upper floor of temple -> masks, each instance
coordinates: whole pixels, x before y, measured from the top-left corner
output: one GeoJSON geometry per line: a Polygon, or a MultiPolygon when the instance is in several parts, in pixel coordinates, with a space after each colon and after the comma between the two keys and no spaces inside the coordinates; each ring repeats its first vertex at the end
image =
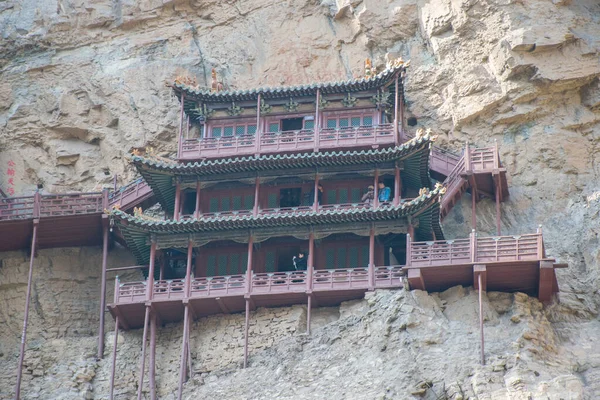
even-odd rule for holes
{"type": "Polygon", "coordinates": [[[214,84],[211,90],[200,89],[190,78],[178,78],[172,87],[181,104],[177,159],[184,161],[229,157],[327,150],[360,149],[371,149],[398,145],[409,140],[403,129],[403,87],[402,80],[406,65],[399,60],[378,74],[370,74],[369,69],[366,77],[347,81],[272,88],[262,88],[249,90],[219,91],[219,84],[214,84]]]}

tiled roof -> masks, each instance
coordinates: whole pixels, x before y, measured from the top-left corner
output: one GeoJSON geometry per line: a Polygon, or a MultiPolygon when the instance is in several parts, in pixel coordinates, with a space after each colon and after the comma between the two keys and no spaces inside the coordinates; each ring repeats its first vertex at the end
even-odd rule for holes
{"type": "Polygon", "coordinates": [[[206,217],[181,221],[167,220],[154,220],[128,214],[119,210],[110,210],[110,217],[114,219],[116,223],[128,244],[140,262],[146,262],[148,258],[148,237],[153,234],[189,234],[201,232],[213,232],[217,235],[219,231],[247,229],[268,231],[274,228],[331,224],[388,221],[415,215],[421,221],[419,225],[426,235],[435,230],[437,239],[443,238],[439,225],[439,203],[441,192],[436,189],[427,194],[400,205],[383,205],[376,209],[362,207],[313,211],[298,211],[293,213],[267,214],[261,214],[256,217],[245,214],[206,217]],[[426,222],[431,225],[429,230],[424,226],[426,222]],[[432,223],[437,217],[437,224],[432,223]]]}
{"type": "Polygon", "coordinates": [[[217,103],[218,102],[225,102],[251,100],[256,100],[259,94],[265,99],[283,98],[316,95],[317,89],[320,89],[321,93],[325,95],[370,90],[379,88],[392,80],[397,72],[401,72],[407,68],[403,65],[386,69],[386,70],[372,77],[355,79],[343,81],[279,87],[267,87],[244,90],[240,90],[213,92],[204,88],[202,89],[179,83],[173,83],[173,89],[178,93],[184,92],[186,96],[195,100],[217,103]]]}

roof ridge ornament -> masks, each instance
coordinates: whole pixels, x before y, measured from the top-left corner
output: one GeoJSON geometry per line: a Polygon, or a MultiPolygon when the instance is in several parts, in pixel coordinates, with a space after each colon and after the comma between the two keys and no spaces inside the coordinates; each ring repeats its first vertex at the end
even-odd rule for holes
{"type": "Polygon", "coordinates": [[[372,62],[370,58],[366,58],[365,60],[364,67],[364,77],[365,79],[369,79],[376,75],[376,74],[372,67],[372,62]]]}
{"type": "Polygon", "coordinates": [[[215,68],[212,68],[211,73],[211,92],[216,93],[217,93],[223,90],[224,86],[222,81],[218,79],[217,73],[215,68]]]}

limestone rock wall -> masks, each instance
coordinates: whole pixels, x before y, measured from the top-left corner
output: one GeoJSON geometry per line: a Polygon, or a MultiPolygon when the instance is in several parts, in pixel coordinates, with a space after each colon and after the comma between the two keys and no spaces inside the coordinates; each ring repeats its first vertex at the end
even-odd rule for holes
{"type": "MultiPolygon", "coordinates": [[[[239,360],[239,316],[197,322],[193,333],[194,365],[200,370],[186,394],[211,398],[404,398],[413,392],[431,399],[444,383],[455,398],[600,398],[597,351],[600,272],[600,169],[599,164],[600,127],[600,6],[596,0],[292,0],[288,1],[180,0],[11,0],[0,3],[0,188],[28,195],[37,185],[50,192],[96,189],[117,174],[122,184],[136,176],[124,157],[133,147],[152,146],[164,155],[174,154],[178,103],[164,83],[180,75],[194,76],[202,86],[209,83],[211,68],[216,68],[228,89],[346,79],[360,76],[364,59],[369,56],[381,67],[387,54],[412,60],[406,82],[407,113],[422,127],[429,127],[439,134],[438,145],[459,151],[467,140],[479,147],[497,142],[508,173],[511,197],[502,207],[502,232],[510,235],[532,231],[542,224],[548,254],[570,264],[570,269],[559,271],[560,303],[546,309],[528,297],[489,294],[486,330],[491,361],[485,368],[477,365],[477,335],[472,292],[436,295],[379,292],[366,302],[342,306],[339,319],[324,317],[324,326],[310,338],[301,337],[302,307],[283,311],[258,311],[274,329],[253,335],[250,370],[234,369],[239,360]],[[435,390],[416,387],[432,379],[435,390]],[[231,341],[214,343],[213,337],[229,337],[231,341]],[[223,391],[225,384],[235,388],[234,394],[223,391]],[[7,173],[12,160],[16,174],[7,173]],[[325,389],[319,392],[308,389],[317,385],[325,389]]],[[[100,249],[58,249],[41,251],[36,269],[26,367],[26,398],[106,398],[108,363],[94,361],[100,249]]],[[[27,254],[18,252],[0,255],[0,399],[11,397],[24,302],[27,254]]],[[[159,389],[166,399],[173,393],[181,326],[169,326],[160,332],[159,389]]],[[[128,332],[123,336],[119,360],[119,389],[121,398],[130,398],[135,389],[141,332],[128,332]]],[[[449,238],[467,235],[471,227],[468,195],[443,222],[449,238]]],[[[494,233],[494,206],[488,199],[478,203],[478,231],[494,233]]],[[[132,264],[131,255],[117,249],[111,253],[111,267],[132,264]]]]}

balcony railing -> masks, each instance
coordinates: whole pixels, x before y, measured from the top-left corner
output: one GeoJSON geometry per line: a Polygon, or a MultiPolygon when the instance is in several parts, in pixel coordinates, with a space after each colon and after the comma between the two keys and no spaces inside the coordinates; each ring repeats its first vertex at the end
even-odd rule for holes
{"type": "Polygon", "coordinates": [[[142,198],[149,198],[152,194],[152,188],[147,184],[143,178],[139,178],[123,186],[116,191],[109,194],[109,206],[112,207],[118,204],[122,210],[128,209],[135,205],[139,204],[142,198]]]}
{"type": "Polygon", "coordinates": [[[317,139],[313,130],[303,130],[276,132],[264,132],[259,134],[258,143],[255,135],[247,135],[212,138],[187,139],[182,142],[179,158],[184,160],[242,155],[265,154],[320,149],[333,149],[347,147],[364,147],[394,144],[393,124],[382,124],[381,125],[352,127],[338,129],[326,128],[321,129],[317,139]]]}
{"type": "Polygon", "coordinates": [[[17,197],[0,199],[0,221],[5,220],[13,220],[33,218],[68,216],[102,213],[104,208],[108,207],[108,201],[105,197],[102,192],[92,192],[90,193],[77,193],[50,195],[42,195],[38,193],[32,196],[17,197]]]}
{"type": "Polygon", "coordinates": [[[475,263],[490,263],[520,261],[533,261],[545,258],[542,236],[541,233],[521,235],[490,237],[478,237],[472,233],[469,239],[463,239],[423,242],[407,242],[407,266],[420,267],[454,265],[461,265],[475,263]]]}

